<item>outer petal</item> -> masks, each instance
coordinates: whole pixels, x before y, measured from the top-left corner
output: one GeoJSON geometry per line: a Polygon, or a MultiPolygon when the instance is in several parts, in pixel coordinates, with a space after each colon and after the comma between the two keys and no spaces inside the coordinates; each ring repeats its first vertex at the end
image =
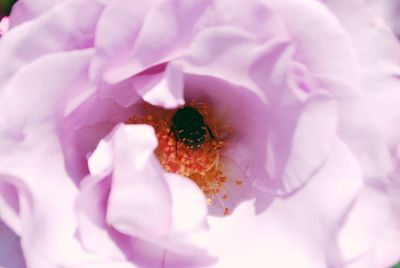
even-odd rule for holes
{"type": "MultiPolygon", "coordinates": [[[[338,103],[339,119],[338,134],[352,150],[360,161],[365,176],[369,178],[378,177],[390,171],[389,155],[385,147],[385,139],[380,130],[374,113],[373,113],[363,90],[364,69],[359,57],[360,48],[355,49],[352,37],[346,27],[347,21],[352,22],[354,17],[367,17],[359,12],[360,8],[356,5],[350,9],[348,4],[353,1],[332,1],[332,6],[340,6],[349,14],[344,18],[338,19],[333,12],[317,1],[310,1],[305,4],[296,1],[289,0],[285,1],[273,1],[273,5],[282,15],[292,36],[296,41],[296,49],[295,58],[304,64],[308,69],[319,87],[328,91],[336,98],[338,103]],[[364,139],[359,139],[357,133],[363,133],[364,139]]],[[[352,36],[356,35],[364,31],[359,28],[352,36]]],[[[329,6],[330,0],[324,3],[329,6]]],[[[367,43],[362,41],[363,47],[367,43]]],[[[376,62],[381,62],[377,57],[376,62]]]]}
{"type": "MultiPolygon", "coordinates": [[[[390,1],[370,1],[353,0],[349,1],[323,1],[340,20],[346,29],[351,35],[353,44],[356,48],[361,64],[364,81],[362,94],[366,94],[369,106],[380,130],[385,138],[386,146],[382,144],[381,148],[389,148],[397,158],[395,151],[399,141],[399,129],[392,126],[400,119],[400,111],[399,107],[400,95],[399,89],[400,83],[400,65],[397,60],[400,56],[400,49],[398,41],[375,11],[368,7],[367,2],[378,4],[384,6],[390,1]]],[[[340,236],[340,240],[344,256],[348,260],[352,260],[348,267],[388,267],[398,261],[399,235],[398,211],[394,210],[397,197],[392,192],[397,190],[396,183],[386,181],[388,172],[383,169],[377,172],[376,165],[377,161],[370,157],[371,162],[366,164],[367,174],[376,176],[368,176],[368,181],[354,207],[350,212],[340,236]],[[367,227],[367,232],[361,233],[362,229],[367,227]],[[370,172],[375,169],[374,173],[370,172]]],[[[373,134],[363,147],[372,149],[371,144],[380,138],[373,134]]],[[[383,155],[378,151],[364,152],[364,155],[375,156],[383,155]]],[[[360,114],[359,121],[365,120],[365,115],[360,114]]],[[[397,169],[394,176],[396,182],[399,173],[397,169]]],[[[394,7],[390,12],[398,12],[394,7]]]]}
{"type": "Polygon", "coordinates": [[[1,235],[0,244],[0,267],[7,268],[25,268],[26,266],[23,254],[22,253],[19,237],[14,233],[2,222],[0,222],[0,237],[1,235]]]}
{"type": "Polygon", "coordinates": [[[400,57],[400,47],[398,41],[379,16],[361,0],[355,0],[347,1],[340,0],[336,1],[324,1],[325,3],[340,20],[346,29],[352,35],[352,42],[356,49],[361,64],[361,68],[364,80],[362,86],[363,93],[367,96],[373,111],[374,116],[377,117],[380,129],[388,140],[392,150],[398,143],[398,138],[400,135],[400,130],[393,127],[393,123],[400,121],[400,111],[398,103],[400,102],[400,93],[398,89],[400,85],[400,65],[397,59],[400,57]],[[357,10],[357,12],[352,12],[352,10],[357,10]]]}
{"type": "Polygon", "coordinates": [[[96,26],[96,22],[103,6],[98,0],[92,0],[84,1],[74,0],[72,1],[66,1],[50,11],[37,18],[11,30],[5,36],[1,38],[0,47],[0,64],[2,68],[0,75],[0,88],[4,87],[8,80],[19,68],[32,61],[46,54],[62,51],[92,47],[94,42],[94,30],[96,26]],[[83,17],[82,10],[86,11],[83,17]]]}
{"type": "Polygon", "coordinates": [[[316,1],[300,2],[293,0],[287,0],[283,1],[275,0],[271,0],[271,5],[283,18],[290,36],[295,41],[296,47],[296,51],[295,58],[309,68],[312,74],[329,74],[335,77],[358,84],[361,80],[360,71],[360,67],[358,64],[356,53],[352,45],[350,36],[346,31],[341,24],[329,10],[321,4],[316,1]]]}
{"type": "Polygon", "coordinates": [[[13,6],[11,16],[11,22],[13,27],[26,21],[31,20],[37,17],[46,12],[50,9],[66,0],[38,0],[33,3],[33,1],[25,0],[18,0],[13,6]]]}
{"type": "Polygon", "coordinates": [[[1,151],[0,172],[12,178],[17,178],[23,182],[32,197],[29,209],[21,210],[20,232],[22,238],[21,242],[24,254],[30,267],[53,267],[61,263],[66,265],[92,259],[92,256],[83,251],[74,235],[76,226],[74,210],[74,200],[77,195],[77,190],[67,173],[63,161],[63,157],[56,131],[59,117],[63,114],[63,108],[68,100],[68,89],[85,80],[86,70],[93,51],[87,50],[73,52],[66,52],[43,57],[19,70],[5,89],[1,92],[0,119],[1,151]]]}
{"type": "Polygon", "coordinates": [[[335,252],[331,239],[346,212],[360,189],[362,182],[361,174],[357,161],[343,143],[338,140],[326,164],[315,176],[312,180],[299,191],[283,199],[275,199],[266,207],[267,198],[264,193],[258,196],[254,205],[250,202],[246,202],[239,206],[231,216],[223,218],[209,218],[210,228],[212,234],[212,252],[221,257],[215,267],[331,267],[331,256],[326,255],[335,252]]]}
{"type": "Polygon", "coordinates": [[[29,210],[33,208],[31,207],[32,201],[32,197],[30,193],[27,188],[27,185],[22,181],[14,177],[3,174],[0,177],[0,210],[2,217],[2,219],[16,234],[21,235],[22,229],[21,222],[25,219],[24,217],[29,210]]]}
{"type": "Polygon", "coordinates": [[[379,13],[392,30],[397,36],[399,39],[400,35],[400,22],[398,19],[400,12],[400,4],[398,1],[394,0],[365,0],[367,3],[379,13]]]}
{"type": "MultiPolygon", "coordinates": [[[[392,176],[389,184],[383,184],[375,181],[374,184],[369,183],[365,185],[353,208],[350,211],[339,234],[339,240],[341,252],[346,262],[345,267],[353,268],[374,267],[391,267],[400,261],[400,254],[399,250],[400,242],[400,200],[399,196],[400,190],[399,176],[400,166],[397,166],[392,176]]],[[[397,165],[399,159],[397,153],[397,165]]]]}
{"type": "MultiPolygon", "coordinates": [[[[376,241],[383,231],[383,228],[389,219],[390,205],[388,196],[384,190],[377,188],[383,185],[379,185],[376,187],[365,187],[357,199],[357,201],[350,211],[346,220],[339,233],[338,241],[342,256],[347,261],[351,261],[356,259],[366,253],[376,241]]],[[[370,267],[380,267],[380,265],[370,267]]]]}

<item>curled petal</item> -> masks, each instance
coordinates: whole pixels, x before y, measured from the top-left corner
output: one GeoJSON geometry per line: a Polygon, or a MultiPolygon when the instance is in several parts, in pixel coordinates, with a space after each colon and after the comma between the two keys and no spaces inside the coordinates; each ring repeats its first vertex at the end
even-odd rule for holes
{"type": "Polygon", "coordinates": [[[135,82],[134,87],[138,88],[138,92],[146,102],[156,106],[162,107],[166,109],[172,109],[184,104],[183,94],[184,90],[184,75],[182,69],[179,65],[175,64],[168,64],[166,68],[165,72],[160,78],[155,80],[151,85],[148,84],[147,87],[138,87],[138,83],[140,83],[144,76],[139,76],[134,80],[135,82]],[[152,84],[155,82],[157,84],[152,84]]]}
{"type": "Polygon", "coordinates": [[[171,202],[168,188],[166,184],[163,180],[163,171],[161,166],[157,165],[157,161],[153,155],[153,151],[157,145],[157,141],[152,128],[148,126],[121,126],[116,129],[113,136],[114,158],[113,165],[114,165],[112,186],[108,203],[107,218],[107,222],[121,232],[129,235],[147,240],[153,237],[160,237],[166,235],[170,227],[171,218],[171,202]]]}

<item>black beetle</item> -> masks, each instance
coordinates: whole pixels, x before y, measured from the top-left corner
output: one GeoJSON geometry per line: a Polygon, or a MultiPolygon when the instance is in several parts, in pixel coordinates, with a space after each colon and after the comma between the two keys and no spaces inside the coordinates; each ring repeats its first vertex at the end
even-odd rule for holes
{"type": "Polygon", "coordinates": [[[184,106],[176,111],[172,119],[170,130],[174,135],[176,142],[176,154],[177,152],[177,142],[181,142],[190,149],[195,150],[199,149],[206,141],[208,131],[210,138],[216,141],[209,126],[205,121],[203,115],[196,109],[190,106],[184,106]]]}

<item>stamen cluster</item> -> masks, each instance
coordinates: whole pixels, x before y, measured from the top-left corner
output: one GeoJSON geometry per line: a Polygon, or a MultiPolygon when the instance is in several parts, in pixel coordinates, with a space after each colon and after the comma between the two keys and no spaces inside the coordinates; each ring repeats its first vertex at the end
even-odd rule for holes
{"type": "Polygon", "coordinates": [[[158,146],[155,153],[161,164],[166,171],[176,173],[189,178],[195,182],[202,190],[207,197],[209,204],[212,204],[215,198],[224,206],[224,214],[228,214],[229,210],[223,204],[222,200],[226,200],[229,196],[222,190],[223,186],[229,179],[223,174],[224,165],[220,158],[220,153],[225,144],[223,141],[218,140],[218,128],[215,120],[211,116],[210,109],[204,103],[196,103],[192,101],[188,105],[197,109],[202,115],[218,141],[212,139],[208,139],[197,149],[192,149],[177,141],[171,131],[171,121],[176,110],[166,110],[160,111],[160,108],[148,109],[153,112],[142,116],[131,116],[128,121],[128,124],[147,124],[152,126],[155,130],[156,135],[158,139],[158,146]]]}

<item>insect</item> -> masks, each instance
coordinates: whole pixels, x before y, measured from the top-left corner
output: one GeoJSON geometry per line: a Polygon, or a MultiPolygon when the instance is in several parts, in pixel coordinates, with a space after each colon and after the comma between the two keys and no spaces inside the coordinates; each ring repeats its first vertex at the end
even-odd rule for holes
{"type": "Polygon", "coordinates": [[[190,106],[184,106],[176,111],[172,119],[170,130],[174,135],[176,142],[175,147],[177,155],[177,142],[181,142],[187,147],[193,150],[200,149],[202,145],[206,142],[207,136],[207,132],[212,140],[216,140],[209,126],[205,121],[203,115],[199,111],[194,108],[190,106]]]}

